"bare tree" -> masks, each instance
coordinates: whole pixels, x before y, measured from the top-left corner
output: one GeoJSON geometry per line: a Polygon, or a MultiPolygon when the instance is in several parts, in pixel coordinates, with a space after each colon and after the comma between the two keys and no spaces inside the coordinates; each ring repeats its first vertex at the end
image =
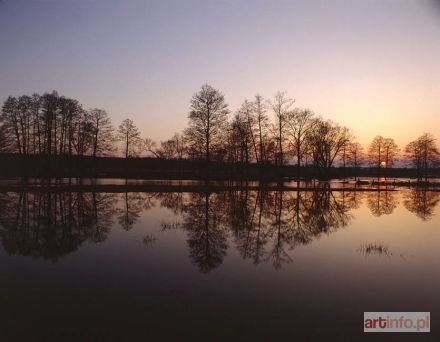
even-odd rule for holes
{"type": "Polygon", "coordinates": [[[156,142],[154,141],[150,138],[146,138],[141,141],[142,149],[149,153],[153,154],[156,157],[160,158],[161,156],[157,149],[156,142]]]}
{"type": "Polygon", "coordinates": [[[148,138],[144,139],[144,145],[146,151],[151,153],[157,157],[167,159],[172,159],[176,158],[182,160],[186,152],[186,148],[184,138],[182,134],[176,133],[169,139],[161,142],[159,148],[156,148],[156,144],[152,140],[148,138]]]}
{"type": "Polygon", "coordinates": [[[376,166],[378,170],[381,168],[387,169],[389,167],[393,165],[397,158],[397,154],[399,150],[393,139],[389,138],[385,138],[381,136],[376,136],[370,144],[368,150],[369,160],[371,164],[376,166]]]}
{"type": "Polygon", "coordinates": [[[4,125],[0,125],[0,153],[8,152],[10,147],[10,143],[9,138],[6,131],[6,126],[4,125]]]}
{"type": "Polygon", "coordinates": [[[32,137],[33,149],[33,153],[36,154],[36,153],[41,154],[42,152],[42,147],[43,143],[42,142],[41,119],[40,112],[41,114],[41,102],[42,102],[40,94],[33,94],[32,97],[31,109],[32,115],[32,127],[33,133],[32,137]]]}
{"type": "Polygon", "coordinates": [[[78,156],[84,155],[92,148],[93,144],[94,132],[94,128],[89,116],[87,112],[83,112],[77,119],[75,123],[75,134],[73,138],[73,145],[75,149],[78,156]]]}
{"type": "Polygon", "coordinates": [[[268,135],[269,119],[266,113],[266,108],[264,100],[261,96],[257,94],[253,103],[254,107],[254,115],[256,123],[257,128],[258,146],[258,156],[257,161],[264,164],[266,160],[266,150],[268,143],[268,135]]]}
{"type": "Polygon", "coordinates": [[[351,135],[348,128],[339,125],[330,120],[325,121],[321,119],[316,119],[313,130],[308,139],[308,144],[310,145],[314,166],[326,170],[332,167],[336,159],[340,154],[343,149],[351,139],[351,135]]]}
{"type": "Polygon", "coordinates": [[[176,154],[176,148],[174,140],[170,139],[161,142],[161,145],[159,151],[158,149],[158,153],[162,158],[170,160],[171,159],[175,158],[176,154]]]}
{"type": "Polygon", "coordinates": [[[357,176],[358,168],[362,165],[364,158],[363,152],[363,148],[361,144],[357,142],[350,142],[348,146],[348,154],[347,158],[349,165],[353,167],[355,170],[355,178],[357,178],[357,176]]]}
{"type": "Polygon", "coordinates": [[[137,147],[139,143],[140,137],[140,133],[138,129],[134,124],[132,120],[126,118],[120,125],[118,129],[118,139],[124,143],[124,152],[125,158],[131,157],[137,154],[137,147]]]}
{"type": "Polygon", "coordinates": [[[276,163],[282,165],[284,164],[284,156],[283,145],[286,139],[286,135],[287,123],[290,109],[293,104],[295,100],[288,98],[285,92],[277,92],[274,97],[270,104],[275,115],[276,123],[275,121],[274,132],[276,138],[277,148],[277,154],[276,163]]]}
{"type": "Polygon", "coordinates": [[[186,144],[185,137],[180,133],[175,133],[171,139],[174,141],[175,151],[176,149],[176,154],[178,159],[183,159],[185,155],[186,151],[186,144]]]}
{"type": "Polygon", "coordinates": [[[344,179],[346,175],[345,173],[348,162],[349,164],[350,154],[350,148],[352,143],[353,145],[355,137],[352,133],[347,129],[345,133],[345,141],[341,149],[340,156],[342,163],[343,171],[343,175],[344,179]]]}
{"type": "Polygon", "coordinates": [[[239,111],[234,117],[229,132],[229,144],[228,148],[230,156],[229,159],[234,162],[239,161],[243,163],[249,163],[251,146],[251,140],[246,117],[239,111]]]}
{"type": "Polygon", "coordinates": [[[193,147],[203,153],[204,159],[209,163],[214,149],[221,145],[224,134],[227,124],[229,110],[224,98],[223,94],[209,85],[203,85],[198,93],[194,94],[191,100],[191,110],[189,116],[189,126],[186,131],[186,136],[193,147]]]}
{"type": "Polygon", "coordinates": [[[47,93],[42,96],[42,114],[43,118],[44,138],[45,145],[44,149],[44,153],[48,155],[56,154],[56,137],[57,130],[56,121],[56,117],[58,106],[59,96],[57,92],[53,91],[52,93],[47,93]]]}
{"type": "Polygon", "coordinates": [[[289,113],[288,121],[287,122],[289,129],[289,134],[293,137],[292,142],[297,160],[297,172],[298,178],[300,174],[301,160],[303,159],[305,142],[306,140],[313,130],[315,123],[314,116],[313,112],[307,109],[295,109],[289,113]]]}
{"type": "Polygon", "coordinates": [[[398,146],[397,145],[392,138],[386,138],[383,145],[384,149],[384,155],[385,169],[392,166],[395,162],[396,161],[399,150],[398,146]]]}
{"type": "Polygon", "coordinates": [[[385,138],[379,135],[374,138],[370,144],[369,147],[368,151],[369,155],[369,160],[372,165],[374,165],[378,168],[380,168],[383,161],[384,147],[385,138]]]}
{"type": "Polygon", "coordinates": [[[18,105],[18,101],[15,97],[9,96],[5,101],[3,105],[2,110],[1,120],[3,124],[3,131],[7,138],[13,140],[13,145],[16,150],[19,154],[22,154],[23,150],[22,146],[23,144],[22,138],[20,132],[19,121],[18,117],[19,113],[18,105]]]}
{"type": "Polygon", "coordinates": [[[1,119],[5,126],[5,133],[11,141],[11,151],[26,155],[29,154],[67,154],[72,155],[73,151],[74,125],[82,115],[83,110],[80,104],[75,100],[60,96],[55,91],[41,96],[37,94],[30,96],[24,95],[17,98],[13,97],[9,97],[3,105],[1,119]]]}
{"type": "Polygon", "coordinates": [[[30,149],[31,135],[31,124],[30,126],[31,118],[31,97],[25,95],[18,98],[18,123],[22,141],[22,153],[26,155],[29,154],[30,149]]]}
{"type": "MultiPolygon", "coordinates": [[[[240,107],[239,111],[239,115],[242,116],[244,122],[246,127],[246,137],[252,145],[251,147],[253,151],[255,159],[258,163],[257,141],[256,134],[256,127],[257,121],[255,116],[254,107],[250,101],[246,100],[242,103],[241,109],[240,107]]],[[[249,159],[252,159],[250,151],[247,154],[247,162],[249,162],[249,159]]]]}
{"type": "Polygon", "coordinates": [[[405,149],[405,152],[408,159],[411,160],[411,164],[416,168],[417,172],[418,179],[422,178],[422,173],[427,181],[428,175],[428,169],[437,165],[440,159],[440,154],[439,150],[436,145],[434,137],[428,133],[424,133],[423,135],[408,144],[405,149]]]}
{"type": "Polygon", "coordinates": [[[94,158],[98,155],[104,155],[114,150],[113,144],[115,140],[114,133],[114,129],[112,125],[111,120],[106,111],[102,109],[95,108],[90,110],[89,113],[90,121],[92,125],[93,129],[93,145],[92,154],[94,158]]]}

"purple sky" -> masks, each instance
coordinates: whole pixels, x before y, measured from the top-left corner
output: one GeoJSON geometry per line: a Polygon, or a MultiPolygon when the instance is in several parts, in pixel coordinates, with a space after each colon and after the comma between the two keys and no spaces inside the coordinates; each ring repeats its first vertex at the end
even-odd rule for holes
{"type": "Polygon", "coordinates": [[[61,94],[78,99],[86,107],[104,107],[111,115],[116,126],[126,117],[133,119],[145,135],[157,140],[163,140],[186,127],[190,96],[205,82],[223,91],[232,110],[236,110],[244,99],[252,98],[257,92],[269,99],[278,90],[286,90],[299,107],[309,107],[317,113],[349,126],[365,145],[377,134],[394,137],[401,146],[426,131],[431,132],[440,140],[440,5],[432,0],[263,1],[259,0],[142,1],[82,0],[0,0],[0,102],[8,96],[58,90],[61,94]]]}

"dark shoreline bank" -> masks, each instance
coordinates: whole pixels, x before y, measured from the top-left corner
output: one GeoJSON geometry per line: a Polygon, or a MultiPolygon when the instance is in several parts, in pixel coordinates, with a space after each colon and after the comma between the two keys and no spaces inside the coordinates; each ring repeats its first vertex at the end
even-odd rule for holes
{"type": "Polygon", "coordinates": [[[422,191],[429,191],[440,192],[440,183],[423,183],[395,181],[391,182],[342,182],[337,180],[321,182],[291,182],[287,181],[269,182],[247,181],[218,181],[170,180],[140,180],[118,179],[114,180],[98,179],[34,179],[23,181],[19,179],[11,180],[0,180],[0,192],[50,192],[54,193],[65,192],[106,192],[110,193],[127,192],[198,192],[202,193],[209,192],[238,191],[285,191],[289,192],[304,191],[319,192],[323,191],[340,192],[355,192],[396,191],[404,189],[414,189],[422,191]]]}
{"type": "Polygon", "coordinates": [[[0,186],[0,192],[51,192],[55,193],[60,192],[104,192],[109,193],[132,192],[194,192],[212,192],[235,191],[247,190],[248,191],[313,191],[317,192],[322,191],[332,191],[336,192],[340,191],[355,192],[394,191],[398,191],[393,188],[362,188],[352,187],[340,188],[318,187],[313,187],[271,186],[219,186],[211,185],[205,186],[183,185],[159,185],[155,186],[149,185],[54,185],[50,186],[24,185],[8,185],[4,186],[0,186]]]}
{"type": "MultiPolygon", "coordinates": [[[[168,160],[156,158],[131,158],[127,159],[115,157],[66,156],[62,155],[55,156],[35,155],[0,154],[0,179],[17,178],[114,178],[156,180],[222,180],[249,181],[256,180],[265,182],[274,181],[292,180],[298,178],[298,168],[294,165],[277,166],[272,164],[261,165],[253,163],[248,164],[215,162],[208,163],[198,160],[176,159],[168,160]]],[[[338,167],[327,169],[312,167],[301,167],[299,177],[303,180],[309,180],[316,179],[321,180],[340,179],[357,177],[380,178],[397,178],[414,179],[421,178],[416,169],[408,168],[398,168],[380,169],[368,167],[364,168],[338,167]]],[[[440,168],[428,170],[429,178],[440,178],[440,168]]]]}

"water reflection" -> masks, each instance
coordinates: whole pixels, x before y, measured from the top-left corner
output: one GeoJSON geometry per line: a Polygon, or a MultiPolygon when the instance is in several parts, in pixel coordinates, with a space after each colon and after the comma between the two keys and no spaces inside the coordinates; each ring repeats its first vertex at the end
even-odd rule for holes
{"type": "MultiPolygon", "coordinates": [[[[123,229],[127,231],[131,230],[139,218],[142,211],[151,209],[154,205],[153,201],[154,195],[151,195],[143,193],[132,193],[126,192],[121,195],[122,201],[122,205],[115,211],[117,215],[117,220],[119,224],[123,229]]],[[[117,203],[117,195],[112,195],[115,197],[114,202],[117,203]]]]}
{"type": "Polygon", "coordinates": [[[377,190],[379,191],[369,192],[368,195],[367,204],[370,210],[373,215],[379,217],[383,215],[391,215],[398,205],[397,192],[393,191],[383,190],[377,190]]]}
{"type": "Polygon", "coordinates": [[[349,194],[342,192],[336,194],[329,191],[303,192],[277,192],[263,192],[251,193],[245,192],[231,193],[232,199],[228,201],[230,212],[228,216],[230,220],[229,225],[234,235],[237,247],[243,258],[251,258],[255,264],[265,261],[271,262],[275,268],[279,268],[285,263],[289,263],[291,259],[288,252],[297,246],[307,244],[323,233],[329,233],[339,228],[347,225],[352,218],[348,211],[358,205],[359,194],[349,194]]]}
{"type": "MultiPolygon", "coordinates": [[[[112,227],[119,227],[127,232],[137,224],[142,224],[141,214],[155,207],[167,208],[175,217],[171,219],[162,219],[161,228],[162,232],[175,229],[185,232],[189,258],[201,273],[207,273],[221,265],[229,249],[235,249],[242,258],[251,260],[254,264],[269,263],[278,268],[293,261],[290,252],[298,246],[306,245],[324,234],[329,234],[349,225],[354,218],[352,211],[360,207],[364,198],[373,216],[390,215],[398,205],[397,192],[385,191],[366,192],[350,191],[262,191],[240,190],[222,192],[170,193],[108,193],[38,192],[0,193],[0,239],[4,249],[10,255],[21,255],[47,259],[54,261],[76,250],[86,242],[98,243],[106,240],[112,227]]],[[[426,221],[431,219],[440,200],[440,193],[413,189],[405,194],[403,204],[406,209],[426,221]]],[[[160,236],[147,232],[142,242],[150,247],[160,236]]]]}
{"type": "Polygon", "coordinates": [[[104,241],[109,234],[112,223],[113,199],[111,195],[100,193],[33,193],[23,192],[21,193],[0,193],[0,238],[5,251],[12,255],[16,254],[48,259],[55,261],[61,257],[76,250],[86,241],[97,243],[104,241]]]}
{"type": "Polygon", "coordinates": [[[436,192],[428,191],[421,189],[411,189],[411,190],[404,201],[404,205],[406,209],[415,214],[424,221],[430,220],[434,215],[434,210],[440,200],[440,192],[436,192]]]}
{"type": "Polygon", "coordinates": [[[215,194],[207,193],[192,193],[183,207],[183,227],[186,231],[188,235],[187,241],[191,260],[197,266],[201,272],[205,273],[219,266],[222,262],[228,248],[227,241],[227,236],[228,230],[226,224],[225,210],[224,206],[226,193],[215,194]]]}

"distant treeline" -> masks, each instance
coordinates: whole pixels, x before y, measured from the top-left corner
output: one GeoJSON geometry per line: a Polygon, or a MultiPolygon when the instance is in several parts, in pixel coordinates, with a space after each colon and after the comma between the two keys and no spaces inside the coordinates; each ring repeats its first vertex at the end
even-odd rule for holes
{"type": "MultiPolygon", "coordinates": [[[[70,169],[81,160],[86,168],[88,157],[116,156],[121,150],[126,160],[141,156],[149,156],[160,160],[156,165],[167,165],[166,160],[192,160],[191,164],[181,162],[177,165],[191,165],[192,171],[226,173],[230,169],[240,169],[261,174],[261,170],[284,174],[284,169],[289,169],[295,164],[297,176],[306,168],[309,175],[331,175],[335,166],[356,170],[362,167],[375,167],[377,172],[395,173],[391,170],[399,158],[407,166],[416,169],[415,177],[427,177],[439,164],[440,154],[433,136],[426,133],[410,143],[401,151],[392,138],[376,136],[365,151],[348,128],[314,114],[311,110],[293,107],[295,101],[282,92],[278,92],[272,100],[265,100],[258,94],[253,101],[245,100],[239,109],[232,115],[222,93],[207,84],[191,97],[188,127],[181,133],[176,133],[169,139],[157,144],[148,138],[143,138],[132,120],[126,119],[115,129],[107,112],[102,109],[85,110],[78,101],[60,95],[56,92],[7,98],[3,105],[0,120],[0,152],[17,154],[28,157],[32,155],[46,156],[36,161],[51,160],[55,156],[59,157],[55,163],[64,170],[67,162],[70,169]],[[219,164],[226,170],[216,170],[219,164]],[[72,156],[81,157],[74,162],[72,156]],[[281,169],[273,172],[275,166],[281,169]],[[271,112],[273,120],[268,119],[271,112]],[[217,166],[207,166],[213,163],[217,166]]],[[[137,173],[127,168],[136,167],[137,162],[125,162],[124,172],[137,173]]],[[[143,165],[154,165],[151,161],[138,163],[143,165]]],[[[94,170],[98,167],[95,159],[94,170]]]]}

